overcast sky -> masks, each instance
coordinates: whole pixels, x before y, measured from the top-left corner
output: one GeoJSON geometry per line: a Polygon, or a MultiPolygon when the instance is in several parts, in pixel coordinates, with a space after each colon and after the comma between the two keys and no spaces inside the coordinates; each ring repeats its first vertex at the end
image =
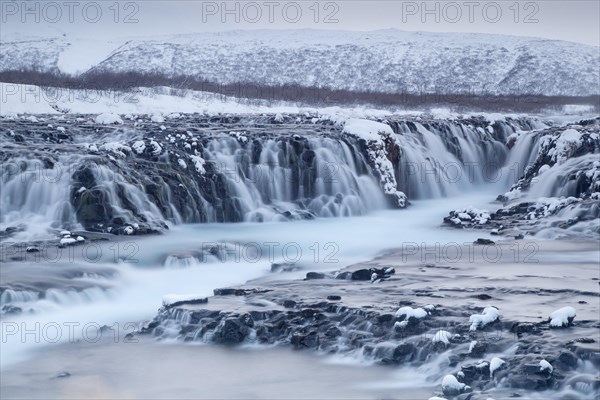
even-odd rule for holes
{"type": "Polygon", "coordinates": [[[277,1],[266,0],[233,2],[211,1],[122,1],[115,7],[115,1],[78,1],[68,0],[46,1],[26,1],[26,11],[23,1],[10,1],[0,0],[2,12],[0,34],[4,39],[9,39],[15,34],[54,36],[61,34],[90,38],[110,38],[238,29],[291,29],[296,28],[370,30],[393,28],[412,31],[456,32],[476,32],[531,36],[572,41],[600,46],[600,0],[578,1],[547,0],[543,1],[473,1],[469,0],[449,1],[320,1],[277,1]]]}

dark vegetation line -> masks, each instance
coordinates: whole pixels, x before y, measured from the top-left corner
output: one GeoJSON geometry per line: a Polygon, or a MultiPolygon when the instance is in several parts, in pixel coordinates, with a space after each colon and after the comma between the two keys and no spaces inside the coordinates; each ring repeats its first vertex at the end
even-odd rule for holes
{"type": "Polygon", "coordinates": [[[173,94],[184,94],[186,90],[202,91],[228,97],[234,97],[249,103],[255,102],[284,101],[313,106],[344,105],[362,106],[366,105],[392,107],[411,109],[434,106],[447,107],[457,111],[476,111],[533,112],[551,109],[560,110],[564,104],[594,105],[596,111],[600,110],[600,96],[545,96],[528,94],[518,95],[503,95],[480,93],[390,93],[367,91],[361,92],[320,87],[306,87],[293,84],[285,85],[274,85],[244,82],[223,84],[208,81],[199,77],[175,75],[171,76],[155,73],[95,71],[76,76],[57,72],[51,72],[29,69],[25,70],[10,70],[0,71],[0,82],[35,85],[46,88],[59,88],[104,91],[112,90],[129,91],[141,87],[168,87],[174,89],[173,94]]]}

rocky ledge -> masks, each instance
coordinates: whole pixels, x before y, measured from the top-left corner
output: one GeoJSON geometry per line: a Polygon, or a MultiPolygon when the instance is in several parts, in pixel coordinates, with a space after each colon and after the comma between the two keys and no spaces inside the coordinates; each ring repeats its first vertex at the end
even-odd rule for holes
{"type": "MultiPolygon", "coordinates": [[[[309,272],[304,280],[285,280],[216,290],[211,298],[166,298],[157,316],[142,329],[140,334],[186,341],[198,341],[226,345],[283,345],[352,357],[386,365],[419,367],[430,364],[428,380],[439,383],[438,395],[460,398],[488,398],[479,396],[494,390],[503,390],[515,396],[522,396],[534,391],[571,389],[575,397],[589,395],[600,388],[598,377],[585,372],[600,367],[599,321],[592,317],[599,297],[597,279],[585,271],[577,278],[583,283],[575,288],[556,289],[552,286],[532,286],[545,273],[540,265],[527,266],[530,274],[517,285],[509,278],[493,286],[480,273],[485,263],[475,255],[474,262],[449,265],[419,263],[416,257],[400,263],[404,256],[398,252],[391,252],[371,262],[353,266],[332,273],[309,272]],[[529,312],[520,310],[526,305],[529,312]]],[[[510,275],[510,268],[523,268],[513,263],[505,274],[510,275]]]]}

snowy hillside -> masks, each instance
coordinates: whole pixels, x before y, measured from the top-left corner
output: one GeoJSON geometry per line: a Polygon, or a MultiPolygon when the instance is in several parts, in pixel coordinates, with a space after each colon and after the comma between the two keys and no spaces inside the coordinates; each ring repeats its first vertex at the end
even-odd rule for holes
{"type": "Polygon", "coordinates": [[[2,41],[0,70],[30,68],[71,73],[91,71],[132,71],[194,76],[218,83],[251,82],[272,85],[292,83],[302,85],[364,91],[426,93],[488,92],[506,94],[568,95],[573,96],[599,94],[598,72],[600,65],[599,49],[593,46],[553,40],[498,35],[407,32],[392,30],[357,32],[302,30],[273,31],[256,30],[207,33],[115,41],[109,44],[88,40],[84,43],[65,37],[51,39],[2,41]]]}

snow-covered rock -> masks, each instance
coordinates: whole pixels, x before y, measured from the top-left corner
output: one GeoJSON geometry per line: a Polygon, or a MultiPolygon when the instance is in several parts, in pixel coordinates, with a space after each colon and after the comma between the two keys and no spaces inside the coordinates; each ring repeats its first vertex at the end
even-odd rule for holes
{"type": "Polygon", "coordinates": [[[94,121],[98,124],[107,124],[105,125],[114,124],[123,124],[123,121],[118,115],[110,113],[104,113],[95,117],[94,121]]]}
{"type": "Polygon", "coordinates": [[[567,306],[557,310],[550,314],[550,326],[556,328],[568,327],[572,322],[576,316],[576,311],[573,307],[567,306]]]}
{"type": "Polygon", "coordinates": [[[363,140],[367,143],[367,154],[370,162],[379,174],[380,180],[380,185],[386,194],[394,197],[398,207],[405,207],[407,202],[407,198],[405,194],[397,189],[397,184],[393,165],[388,156],[386,143],[394,143],[393,135],[393,131],[389,125],[372,120],[351,118],[345,121],[343,131],[345,134],[356,137],[363,140]]]}
{"type": "Polygon", "coordinates": [[[413,308],[409,306],[404,306],[406,307],[400,307],[395,314],[396,318],[400,318],[404,316],[406,320],[407,319],[412,318],[420,319],[424,318],[428,315],[426,311],[422,308],[418,308],[414,309],[413,308]]]}
{"type": "Polygon", "coordinates": [[[494,376],[492,375],[505,364],[505,361],[497,357],[495,357],[491,359],[489,366],[490,372],[490,376],[494,376]]]}
{"type": "Polygon", "coordinates": [[[442,381],[442,389],[443,393],[447,396],[455,396],[470,390],[470,387],[458,381],[454,375],[446,375],[442,381]]]}
{"type": "Polygon", "coordinates": [[[158,123],[162,123],[165,121],[164,117],[160,114],[153,114],[150,119],[153,122],[158,123]]]}
{"type": "Polygon", "coordinates": [[[488,306],[483,310],[482,314],[475,314],[470,316],[469,321],[471,323],[470,330],[475,331],[484,327],[487,325],[496,321],[499,319],[499,312],[497,308],[492,306],[488,306]]]}
{"type": "Polygon", "coordinates": [[[206,173],[204,166],[206,162],[202,157],[194,155],[191,155],[190,158],[192,161],[194,165],[197,172],[202,175],[206,173]]]}
{"type": "Polygon", "coordinates": [[[146,148],[146,146],[143,140],[138,140],[133,143],[131,147],[137,154],[143,154],[143,153],[146,148]]]}
{"type": "Polygon", "coordinates": [[[433,344],[434,343],[442,343],[445,345],[449,345],[450,343],[450,339],[451,339],[453,335],[449,332],[445,330],[439,330],[434,336],[432,339],[433,344]]]}
{"type": "Polygon", "coordinates": [[[547,361],[544,359],[539,362],[540,370],[540,372],[546,372],[550,374],[552,374],[553,370],[553,368],[551,364],[547,361]]]}

